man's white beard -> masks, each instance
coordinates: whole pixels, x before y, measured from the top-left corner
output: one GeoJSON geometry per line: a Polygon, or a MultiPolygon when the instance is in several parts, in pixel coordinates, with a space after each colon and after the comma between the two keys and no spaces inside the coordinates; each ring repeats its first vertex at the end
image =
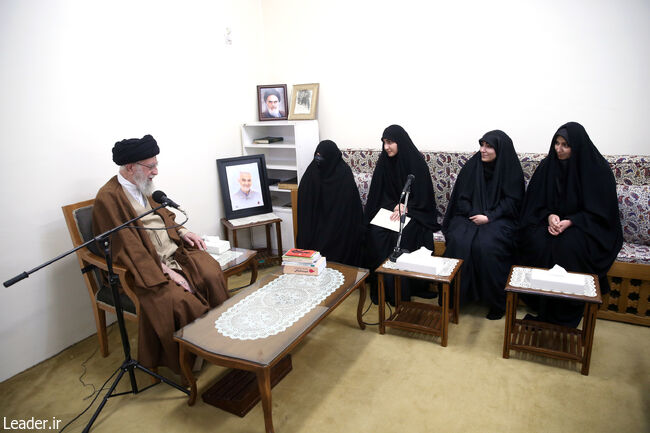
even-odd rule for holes
{"type": "Polygon", "coordinates": [[[272,110],[268,110],[269,115],[272,117],[282,117],[280,116],[279,107],[278,109],[272,110]]]}
{"type": "Polygon", "coordinates": [[[139,168],[135,170],[133,179],[136,186],[139,191],[146,197],[150,197],[152,194],[155,188],[153,181],[149,179],[139,168]]]}

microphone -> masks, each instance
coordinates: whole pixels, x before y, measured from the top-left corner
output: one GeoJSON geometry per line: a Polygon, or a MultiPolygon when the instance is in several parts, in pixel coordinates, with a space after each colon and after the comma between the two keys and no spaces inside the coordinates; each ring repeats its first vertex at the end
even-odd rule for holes
{"type": "Polygon", "coordinates": [[[169,198],[167,197],[165,193],[159,190],[155,190],[152,195],[152,199],[157,203],[165,205],[171,206],[177,209],[180,209],[180,205],[179,205],[169,198]]]}
{"type": "Polygon", "coordinates": [[[409,174],[406,181],[403,189],[400,196],[403,197],[410,189],[411,185],[414,180],[415,176],[413,174],[409,174]]]}

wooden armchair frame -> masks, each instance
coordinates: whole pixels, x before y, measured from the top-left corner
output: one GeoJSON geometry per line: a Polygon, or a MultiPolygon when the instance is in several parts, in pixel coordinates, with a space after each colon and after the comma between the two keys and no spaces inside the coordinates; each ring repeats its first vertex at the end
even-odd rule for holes
{"type": "MultiPolygon", "coordinates": [[[[87,287],[96,324],[100,350],[103,357],[107,357],[109,353],[106,326],[106,311],[116,313],[109,287],[103,284],[103,279],[98,269],[107,272],[106,260],[86,247],[76,251],[84,281],[87,287]]],[[[92,234],[88,233],[92,224],[90,219],[95,199],[62,206],[62,209],[74,248],[91,239],[92,234]],[[78,217],[86,218],[85,223],[91,225],[86,227],[86,232],[84,237],[84,229],[80,227],[78,217]]],[[[140,313],[140,305],[137,297],[129,285],[130,275],[127,268],[113,263],[113,270],[118,277],[121,290],[122,303],[124,307],[124,317],[129,320],[137,321],[140,313]]]]}

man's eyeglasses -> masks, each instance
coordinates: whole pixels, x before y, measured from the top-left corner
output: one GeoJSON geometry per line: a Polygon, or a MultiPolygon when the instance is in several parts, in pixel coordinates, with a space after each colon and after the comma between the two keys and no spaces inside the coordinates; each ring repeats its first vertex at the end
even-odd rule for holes
{"type": "Polygon", "coordinates": [[[149,169],[149,170],[153,170],[157,168],[158,166],[158,162],[156,162],[152,164],[145,164],[140,162],[136,162],[136,164],[143,166],[149,169]]]}

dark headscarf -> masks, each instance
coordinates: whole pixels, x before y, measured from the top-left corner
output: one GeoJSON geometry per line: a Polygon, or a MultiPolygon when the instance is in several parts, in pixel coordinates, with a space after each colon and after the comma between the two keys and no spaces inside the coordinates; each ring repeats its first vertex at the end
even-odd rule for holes
{"type": "Polygon", "coordinates": [[[400,198],[400,194],[409,174],[414,174],[414,178],[408,203],[408,216],[415,219],[423,226],[433,231],[437,231],[440,227],[437,221],[437,212],[431,174],[423,157],[411,140],[407,132],[400,125],[392,125],[385,129],[382,135],[382,151],[373,174],[366,207],[366,222],[369,223],[382,206],[392,211],[400,198]],[[389,157],[383,146],[383,139],[388,139],[397,143],[398,153],[393,157],[389,157]]]}
{"type": "Polygon", "coordinates": [[[457,204],[460,200],[471,204],[469,216],[481,214],[489,216],[505,198],[511,198],[513,203],[517,208],[524,196],[524,178],[522,168],[510,137],[504,132],[499,129],[485,133],[478,143],[486,142],[492,146],[496,152],[496,159],[488,163],[482,162],[480,151],[471,157],[461,170],[454,187],[443,223],[443,233],[448,229],[450,221],[459,211],[457,204]]]}
{"type": "Polygon", "coordinates": [[[140,139],[136,138],[121,140],[123,141],[116,142],[112,150],[113,160],[116,164],[120,166],[144,160],[159,154],[159,148],[156,141],[151,135],[148,134],[140,139]]]}
{"type": "Polygon", "coordinates": [[[350,168],[343,160],[341,152],[333,141],[327,140],[320,142],[314,153],[315,159],[310,163],[301,179],[298,194],[298,230],[296,244],[298,248],[318,250],[328,260],[353,265],[359,265],[363,232],[363,213],[359,193],[350,168]]]}
{"type": "MultiPolygon", "coordinates": [[[[573,121],[562,126],[553,137],[547,157],[541,161],[530,182],[523,205],[520,226],[524,230],[528,227],[547,224],[547,215],[556,214],[562,219],[569,219],[575,227],[579,229],[588,242],[589,250],[584,253],[593,266],[592,272],[604,276],[616,257],[622,245],[622,236],[615,179],[608,163],[591,141],[583,126],[573,121]],[[572,150],[569,160],[559,161],[554,145],[557,135],[563,135],[572,150]]],[[[585,269],[576,272],[589,272],[585,269]]]]}

